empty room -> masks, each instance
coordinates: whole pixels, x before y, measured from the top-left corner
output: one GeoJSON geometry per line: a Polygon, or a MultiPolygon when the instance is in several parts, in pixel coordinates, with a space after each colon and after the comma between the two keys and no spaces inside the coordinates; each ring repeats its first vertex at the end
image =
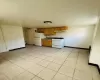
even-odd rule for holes
{"type": "Polygon", "coordinates": [[[100,0],[0,0],[0,80],[100,80],[100,0]]]}

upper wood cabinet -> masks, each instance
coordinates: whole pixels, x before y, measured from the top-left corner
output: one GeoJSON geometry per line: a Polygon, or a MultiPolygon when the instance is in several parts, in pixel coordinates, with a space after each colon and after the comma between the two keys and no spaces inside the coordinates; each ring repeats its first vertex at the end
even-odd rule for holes
{"type": "Polygon", "coordinates": [[[60,28],[62,29],[60,30],[67,30],[69,28],[65,26],[64,26],[60,28]]]}
{"type": "Polygon", "coordinates": [[[42,33],[44,33],[45,28],[37,28],[37,32],[42,33]]]}
{"type": "Polygon", "coordinates": [[[65,26],[61,27],[55,27],[55,31],[60,31],[67,30],[69,28],[65,26]]]}
{"type": "Polygon", "coordinates": [[[58,27],[46,28],[37,28],[37,32],[42,33],[44,33],[46,35],[55,35],[56,33],[57,32],[65,30],[69,29],[68,28],[67,26],[61,26],[63,27],[58,27]]]}
{"type": "Polygon", "coordinates": [[[56,33],[54,29],[52,28],[47,28],[49,29],[45,29],[44,32],[45,35],[55,35],[56,33]]]}

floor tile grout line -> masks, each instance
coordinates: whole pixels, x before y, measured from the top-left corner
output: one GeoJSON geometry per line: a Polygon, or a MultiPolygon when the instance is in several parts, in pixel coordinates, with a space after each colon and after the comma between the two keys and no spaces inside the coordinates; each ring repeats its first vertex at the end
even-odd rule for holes
{"type": "Polygon", "coordinates": [[[3,73],[4,76],[9,80],[10,80],[10,79],[7,75],[3,73]]]}
{"type": "Polygon", "coordinates": [[[79,55],[79,51],[78,54],[77,59],[75,67],[73,74],[72,80],[74,79],[74,76],[75,72],[78,59],[79,55]]]}
{"type": "Polygon", "coordinates": [[[40,73],[45,69],[47,68],[43,68],[36,76],[40,77],[37,75],[40,73]]]}
{"type": "MultiPolygon", "coordinates": [[[[18,65],[9,60],[8,61],[17,66],[25,70],[26,71],[27,71],[36,76],[38,76],[39,73],[45,69],[42,70],[36,75],[32,73],[26,69],[22,67],[21,67],[18,65]]],[[[42,66],[42,67],[46,68],[47,67],[42,66]]],[[[20,73],[19,75],[23,73],[24,72],[20,73]]],[[[43,58],[42,60],[44,60],[43,58]]],[[[41,66],[40,64],[39,66],[41,66]]],[[[37,57],[36,56],[36,58],[37,58],[37,57]]],[[[52,61],[51,60],[51,62],[52,62],[52,61]]]]}
{"type": "MultiPolygon", "coordinates": [[[[11,62],[13,64],[17,66],[17,67],[21,67],[19,68],[26,70],[24,72],[27,71],[30,73],[32,72],[29,72],[27,69],[23,68],[16,64],[11,62]]],[[[33,75],[36,75],[34,74],[32,73],[33,75]]],[[[20,74],[21,74],[21,73],[20,72],[20,74]]],[[[23,72],[22,72],[22,73],[23,73],[23,72]]]]}
{"type": "MultiPolygon", "coordinates": [[[[25,70],[25,71],[19,74],[20,75],[26,71],[34,75],[34,76],[38,76],[32,73],[33,72],[28,71],[28,69],[23,68],[16,64],[11,62],[13,64],[25,70]]],[[[9,62],[10,62],[10,61],[9,60],[9,62]]],[[[17,76],[18,76],[18,75],[17,74],[17,76]]]]}
{"type": "Polygon", "coordinates": [[[24,70],[23,72],[15,76],[14,76],[12,80],[16,77],[19,76],[25,72],[24,70]]]}
{"type": "Polygon", "coordinates": [[[43,67],[47,68],[47,67],[51,62],[46,66],[46,67],[41,65],[37,63],[36,64],[43,67]]]}
{"type": "MultiPolygon", "coordinates": [[[[60,65],[62,65],[54,62],[53,61],[55,60],[51,61],[46,60],[46,61],[50,62],[48,65],[52,62],[56,64],[60,65]]],[[[46,59],[41,59],[44,60],[46,59]]],[[[39,65],[39,64],[38,63],[38,65],[39,65]]],[[[41,64],[41,66],[42,66],[42,65],[41,64]]],[[[43,67],[44,67],[44,66],[43,65],[43,67]]]]}
{"type": "MultiPolygon", "coordinates": [[[[40,77],[37,75],[43,71],[43,70],[47,68],[48,67],[41,66],[44,67],[36,76],[40,77]]],[[[36,64],[40,66],[42,65],[36,64]]]]}
{"type": "MultiPolygon", "coordinates": [[[[66,60],[65,60],[60,67],[56,73],[51,80],[53,80],[53,79],[56,75],[60,69],[63,65],[66,60]]],[[[67,57],[66,59],[67,59],[69,55],[70,55],[72,51],[71,51],[67,57]]]]}
{"type": "MultiPolygon", "coordinates": [[[[38,74],[42,72],[43,70],[47,68],[48,67],[44,67],[44,69],[40,71],[37,75],[38,77],[38,74]]],[[[53,62],[52,60],[51,62],[53,62]]],[[[43,66],[42,65],[42,67],[43,67],[43,66]]],[[[52,69],[52,71],[53,71],[53,70],[52,69]]],[[[44,80],[44,79],[43,78],[43,80],[44,80]]],[[[51,80],[52,80],[52,79],[51,78],[51,80]]]]}
{"type": "MultiPolygon", "coordinates": [[[[45,67],[46,69],[48,65],[52,62],[54,61],[50,61],[46,60],[46,61],[51,62],[45,67]]],[[[40,65],[38,63],[35,64],[40,65]]],[[[39,65],[43,67],[45,66],[39,65]]],[[[46,59],[41,59],[44,60],[46,59]]],[[[39,60],[39,62],[40,62],[40,61],[39,60]]]]}
{"type": "Polygon", "coordinates": [[[27,70],[23,68],[12,62],[7,59],[6,58],[7,61],[18,67],[19,67],[24,70],[24,71],[17,75],[15,77],[21,74],[27,70]]]}
{"type": "Polygon", "coordinates": [[[92,76],[92,80],[93,80],[93,73],[91,69],[92,76]]]}
{"type": "MultiPolygon", "coordinates": [[[[77,62],[80,54],[80,50],[78,55],[77,62]]],[[[76,67],[75,66],[75,70],[78,70],[76,67]]],[[[74,80],[74,75],[73,78],[74,80]]],[[[92,79],[93,80],[93,76],[92,79]]],[[[77,80],[76,78],[75,80],[77,80]]],[[[76,64],[77,66],[77,63],[76,64]]],[[[79,70],[79,71],[80,71],[81,70],[79,70]]]]}
{"type": "MultiPolygon", "coordinates": [[[[25,69],[17,65],[19,67],[25,70],[26,72],[27,70],[28,69],[25,69]]],[[[6,60],[10,62],[10,61],[6,59],[6,60]]],[[[15,65],[17,64],[12,63],[15,65]]],[[[64,63],[66,61],[65,59],[64,63]]],[[[68,57],[67,55],[67,57],[66,60],[68,57]]],[[[62,65],[64,64],[63,62],[62,65]]],[[[45,68],[47,68],[46,66],[45,68]]],[[[37,76],[36,74],[35,76],[37,76]]],[[[40,58],[39,57],[39,59],[40,59],[40,58]]],[[[45,59],[44,58],[44,60],[45,60],[45,59]]],[[[78,59],[77,58],[77,60],[78,60],[78,59]]],[[[51,60],[51,62],[52,62],[52,61],[51,60]]],[[[48,65],[49,65],[49,64],[48,63],[48,65]]],[[[58,69],[58,71],[59,71],[59,70],[58,69]]],[[[30,71],[28,71],[28,72],[29,72],[30,71]]]]}
{"type": "MultiPolygon", "coordinates": [[[[48,67],[44,67],[44,69],[40,71],[37,75],[37,77],[39,73],[43,71],[43,70],[47,68],[48,67]]],[[[57,74],[60,68],[59,68],[57,72],[55,70],[56,74],[54,76],[57,74]]],[[[50,79],[52,80],[54,78],[50,79]]],[[[71,54],[70,52],[69,55],[71,54]]],[[[51,62],[53,62],[52,60],[51,62]]],[[[67,55],[67,57],[68,57],[68,56],[67,55]]],[[[66,61],[66,60],[65,59],[65,61],[66,61]]],[[[63,63],[62,64],[63,66],[63,63]]],[[[43,66],[42,65],[42,67],[43,67],[43,66]]],[[[62,67],[62,66],[61,65],[61,67],[62,67]]],[[[50,70],[51,70],[51,69],[50,68],[50,70]]],[[[53,70],[52,69],[52,71],[53,71],[53,70]]]]}
{"type": "Polygon", "coordinates": [[[37,76],[34,76],[31,80],[35,78],[36,77],[41,78],[39,79],[45,80],[40,77],[36,75],[37,76]]]}
{"type": "MultiPolygon", "coordinates": [[[[15,65],[25,70],[25,71],[19,74],[20,75],[26,71],[34,75],[34,76],[31,80],[34,78],[35,78],[35,76],[39,77],[40,79],[40,77],[32,73],[33,72],[28,71],[28,69],[25,69],[15,64],[13,65],[15,65]]],[[[43,66],[42,65],[42,67],[43,67],[43,66]]],[[[44,66],[44,68],[45,68],[45,67],[44,66]]],[[[41,69],[41,71],[42,71],[42,70],[41,69]]],[[[38,74],[39,74],[39,73],[38,72],[38,74]]],[[[18,76],[18,75],[17,74],[17,76],[18,76]]]]}
{"type": "MultiPolygon", "coordinates": [[[[15,77],[17,77],[18,75],[20,75],[26,71],[27,71],[35,76],[32,79],[36,76],[39,77],[39,76],[37,76],[40,72],[37,75],[34,74],[29,71],[26,69],[22,67],[20,67],[19,65],[16,64],[16,63],[14,63],[11,61],[10,60],[6,59],[7,61],[11,62],[13,65],[15,65],[21,68],[21,69],[24,69],[24,71],[21,73],[17,75],[15,77]]],[[[47,68],[43,66],[42,67],[47,68]]],[[[41,66],[40,64],[39,66],[41,66]]],[[[43,60],[43,59],[42,59],[43,60]]],[[[42,71],[42,70],[41,71],[42,71]]]]}

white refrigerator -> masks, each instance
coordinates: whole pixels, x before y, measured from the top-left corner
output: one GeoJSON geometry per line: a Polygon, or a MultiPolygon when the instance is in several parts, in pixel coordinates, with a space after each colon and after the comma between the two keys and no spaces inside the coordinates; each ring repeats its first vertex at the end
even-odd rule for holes
{"type": "Polygon", "coordinates": [[[42,46],[42,39],[45,38],[44,34],[42,33],[35,33],[34,38],[34,44],[37,46],[42,46]]]}

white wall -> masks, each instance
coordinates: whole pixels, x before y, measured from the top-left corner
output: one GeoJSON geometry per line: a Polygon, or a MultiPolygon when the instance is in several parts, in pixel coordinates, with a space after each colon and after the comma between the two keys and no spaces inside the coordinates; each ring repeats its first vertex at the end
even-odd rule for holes
{"type": "Polygon", "coordinates": [[[93,43],[91,50],[89,61],[91,63],[98,64],[100,68],[100,21],[99,21],[96,27],[97,29],[96,33],[94,34],[96,34],[94,38],[93,43]]]}
{"type": "Polygon", "coordinates": [[[7,51],[7,49],[4,39],[1,27],[0,28],[0,53],[3,52],[7,51]]]}
{"type": "Polygon", "coordinates": [[[96,24],[94,30],[92,42],[91,48],[93,45],[93,44],[96,34],[98,26],[98,24],[96,24]]]}
{"type": "Polygon", "coordinates": [[[77,47],[84,48],[89,48],[90,44],[91,45],[94,31],[94,26],[76,26],[78,27],[72,26],[74,27],[69,27],[68,30],[67,30],[63,32],[58,33],[55,35],[51,37],[64,37],[65,41],[65,46],[77,47]]]}
{"type": "Polygon", "coordinates": [[[7,50],[10,50],[18,48],[25,47],[25,43],[24,40],[22,27],[18,26],[5,25],[1,25],[2,30],[5,42],[6,46],[7,46],[7,50]]]}

